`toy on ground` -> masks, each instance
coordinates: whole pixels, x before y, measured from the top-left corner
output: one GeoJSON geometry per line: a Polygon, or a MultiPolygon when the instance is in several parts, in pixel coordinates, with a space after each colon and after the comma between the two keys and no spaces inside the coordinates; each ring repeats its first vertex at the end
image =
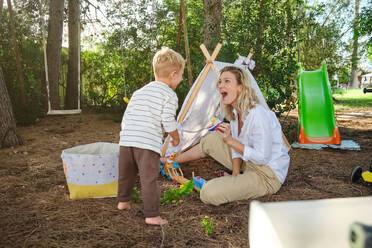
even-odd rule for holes
{"type": "Polygon", "coordinates": [[[341,145],[341,139],[340,134],[336,124],[330,84],[329,82],[327,69],[325,61],[323,61],[322,66],[319,70],[311,71],[305,71],[301,68],[301,64],[299,64],[298,80],[297,79],[298,86],[299,108],[298,107],[299,129],[299,143],[308,144],[334,144],[341,145]]]}
{"type": "Polygon", "coordinates": [[[211,121],[211,123],[208,128],[210,132],[211,131],[215,131],[219,127],[222,122],[223,124],[223,121],[218,120],[220,119],[213,118],[211,121]]]}
{"type": "MultiPolygon", "coordinates": [[[[186,179],[183,175],[183,173],[180,166],[175,160],[177,153],[174,153],[167,159],[165,163],[161,162],[160,169],[160,173],[162,176],[166,176],[168,180],[175,182],[176,181],[182,184],[183,185],[189,182],[191,180],[186,179]]],[[[193,173],[194,188],[199,191],[202,187],[206,180],[197,176],[196,178],[193,173]]]]}
{"type": "MultiPolygon", "coordinates": [[[[229,169],[225,168],[220,168],[216,170],[215,173],[218,177],[221,177],[225,175],[225,173],[230,174],[228,175],[232,175],[233,171],[229,169]]],[[[241,172],[240,170],[240,174],[243,174],[242,170],[241,172]]]]}
{"type": "Polygon", "coordinates": [[[177,181],[181,183],[182,184],[186,183],[190,180],[188,180],[183,177],[183,173],[179,164],[175,161],[175,157],[177,156],[177,153],[173,153],[165,162],[166,163],[161,162],[160,168],[160,172],[162,176],[166,176],[170,181],[177,181]]]}
{"type": "Polygon", "coordinates": [[[372,247],[372,226],[369,226],[358,222],[354,222],[350,227],[349,236],[349,243],[351,248],[367,248],[372,247]]]}
{"type": "Polygon", "coordinates": [[[194,183],[194,187],[198,190],[202,190],[201,189],[203,185],[203,184],[207,181],[199,176],[195,176],[194,177],[194,173],[192,173],[193,175],[192,175],[194,183]]]}
{"type": "Polygon", "coordinates": [[[364,94],[368,93],[372,93],[372,89],[370,89],[364,88],[363,91],[364,94]]]}
{"type": "Polygon", "coordinates": [[[365,182],[368,183],[372,183],[372,165],[371,165],[368,171],[364,171],[364,173],[362,169],[360,166],[356,166],[352,171],[350,178],[350,182],[352,183],[356,183],[357,182],[361,179],[365,182]]]}

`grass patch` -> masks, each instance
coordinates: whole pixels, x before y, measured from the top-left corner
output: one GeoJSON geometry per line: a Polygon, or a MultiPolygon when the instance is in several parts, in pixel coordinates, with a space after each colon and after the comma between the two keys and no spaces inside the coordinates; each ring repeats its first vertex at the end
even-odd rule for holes
{"type": "Polygon", "coordinates": [[[368,93],[364,94],[362,89],[348,89],[350,90],[342,89],[338,89],[334,91],[333,92],[333,96],[336,101],[334,101],[334,105],[336,109],[355,108],[372,108],[372,93],[368,93]]]}

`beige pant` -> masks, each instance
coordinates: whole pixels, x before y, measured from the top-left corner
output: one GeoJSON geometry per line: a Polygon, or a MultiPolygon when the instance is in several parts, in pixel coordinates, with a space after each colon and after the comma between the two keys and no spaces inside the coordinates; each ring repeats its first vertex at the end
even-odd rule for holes
{"type": "MultiPolygon", "coordinates": [[[[269,194],[274,194],[280,189],[281,183],[268,165],[258,165],[248,161],[249,162],[243,162],[241,169],[243,173],[236,176],[228,176],[215,178],[206,182],[203,186],[200,193],[200,197],[203,202],[209,204],[218,205],[229,202],[240,200],[250,199],[260,197],[269,194]]],[[[232,161],[231,148],[223,142],[222,138],[215,132],[201,139],[200,146],[200,153],[204,158],[208,155],[232,171],[232,161]]]]}

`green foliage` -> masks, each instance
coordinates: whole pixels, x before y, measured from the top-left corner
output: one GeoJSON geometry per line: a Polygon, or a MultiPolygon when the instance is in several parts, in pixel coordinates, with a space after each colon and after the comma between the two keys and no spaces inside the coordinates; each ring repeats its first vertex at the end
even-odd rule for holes
{"type": "Polygon", "coordinates": [[[132,195],[132,200],[130,200],[134,203],[139,203],[143,200],[141,198],[137,187],[136,186],[133,190],[132,195]]]}
{"type": "Polygon", "coordinates": [[[83,115],[80,115],[79,119],[79,123],[84,123],[85,119],[83,115]]]}
{"type": "Polygon", "coordinates": [[[84,96],[83,100],[83,104],[104,107],[113,107],[118,105],[122,105],[124,94],[124,85],[122,75],[122,62],[120,56],[114,53],[108,51],[104,53],[86,51],[83,52],[81,57],[82,79],[83,83],[82,88],[82,92],[84,96]]]}
{"type": "Polygon", "coordinates": [[[359,18],[359,24],[360,28],[359,31],[361,35],[368,35],[369,37],[369,39],[367,43],[370,49],[372,46],[372,2],[369,2],[369,5],[363,8],[361,11],[359,18]]]}
{"type": "MultiPolygon", "coordinates": [[[[85,97],[84,101],[89,105],[108,107],[116,106],[122,111],[126,105],[122,100],[125,94],[130,98],[134,91],[138,89],[154,79],[152,68],[152,59],[156,51],[163,46],[168,46],[176,50],[176,42],[178,29],[176,24],[179,5],[174,1],[153,1],[145,0],[137,1],[129,0],[127,1],[107,1],[111,4],[107,4],[108,16],[112,21],[111,31],[103,34],[107,37],[106,41],[98,45],[95,52],[91,51],[84,52],[83,57],[83,90],[85,97]]],[[[181,104],[189,89],[184,87],[179,87],[185,90],[178,90],[181,104]]]]}
{"type": "Polygon", "coordinates": [[[43,101],[46,97],[42,87],[44,79],[43,58],[43,54],[41,48],[41,38],[35,25],[37,21],[33,11],[20,10],[14,13],[14,20],[17,33],[17,38],[21,59],[22,68],[27,105],[23,105],[21,100],[19,82],[17,75],[16,62],[12,40],[12,36],[9,29],[9,20],[7,14],[6,8],[0,16],[0,45],[0,64],[4,73],[4,77],[9,95],[11,100],[15,118],[18,124],[26,124],[33,123],[37,119],[45,114],[45,107],[43,107],[43,101]]]}
{"type": "Polygon", "coordinates": [[[327,61],[327,67],[330,78],[332,78],[335,72],[345,63],[342,50],[347,44],[342,39],[343,33],[342,29],[347,23],[345,18],[339,18],[340,15],[345,14],[348,5],[341,2],[324,3],[313,6],[305,6],[300,13],[304,18],[298,31],[298,38],[300,42],[299,51],[299,59],[306,70],[314,70],[319,69],[323,60],[327,61]]]}
{"type": "MultiPolygon", "coordinates": [[[[217,60],[232,62],[235,60],[237,51],[244,55],[250,52],[254,53],[257,66],[253,73],[266,97],[269,106],[274,109],[280,114],[295,107],[295,103],[292,94],[295,89],[292,85],[296,71],[295,48],[295,34],[298,20],[295,16],[296,1],[269,1],[263,6],[256,2],[247,0],[241,1],[235,0],[224,3],[222,30],[222,37],[224,45],[217,60]]],[[[151,64],[152,57],[161,46],[168,46],[178,51],[185,57],[183,36],[178,47],[177,38],[179,23],[179,2],[174,0],[158,1],[141,0],[141,1],[128,0],[119,2],[111,1],[108,5],[109,19],[115,20],[114,25],[120,24],[121,30],[114,28],[113,32],[109,33],[107,41],[100,48],[99,56],[104,57],[110,52],[110,59],[116,56],[121,56],[123,69],[116,67],[119,77],[123,83],[125,77],[125,87],[129,97],[136,90],[153,79],[151,64]]],[[[188,31],[193,79],[195,79],[205,64],[204,57],[200,50],[199,46],[203,41],[203,2],[194,0],[186,1],[188,31]]],[[[106,85],[111,79],[106,77],[104,73],[99,73],[100,77],[88,75],[97,70],[97,66],[90,71],[85,69],[87,76],[84,76],[94,88],[89,86],[88,102],[99,105],[105,105],[104,96],[106,85]],[[91,84],[92,79],[97,82],[91,84]]],[[[179,105],[181,105],[189,89],[185,75],[184,80],[176,90],[179,97],[179,105]]],[[[112,83],[117,92],[123,92],[123,85],[112,83]]],[[[119,96],[118,104],[124,104],[119,96]]]]}
{"type": "Polygon", "coordinates": [[[203,220],[201,221],[201,225],[205,228],[205,232],[207,235],[211,235],[213,231],[213,227],[217,225],[218,224],[216,224],[212,221],[209,219],[209,216],[205,216],[203,220]]]}
{"type": "MultiPolygon", "coordinates": [[[[248,0],[222,1],[221,38],[223,46],[216,60],[230,62],[234,62],[237,52],[244,56],[251,52],[256,63],[256,67],[252,72],[260,87],[269,106],[279,115],[286,111],[294,108],[296,103],[292,95],[295,90],[297,60],[301,61],[306,70],[319,69],[322,60],[326,59],[330,80],[337,72],[339,84],[349,82],[350,62],[344,51],[352,50],[342,38],[350,26],[353,18],[341,18],[352,14],[352,5],[347,1],[324,2],[299,0],[258,1],[248,0]],[[300,55],[295,51],[298,40],[300,55]],[[323,38],[326,42],[323,48],[323,38]]],[[[180,5],[178,0],[97,0],[99,4],[104,4],[107,11],[105,23],[109,22],[108,26],[102,21],[103,30],[97,30],[104,39],[100,42],[90,36],[82,41],[83,47],[91,47],[82,51],[81,58],[81,99],[83,107],[92,106],[105,111],[110,110],[121,114],[126,106],[122,98],[126,95],[130,98],[133,92],[154,79],[152,68],[152,59],[156,51],[163,46],[168,46],[186,56],[182,28],[179,23],[180,5]],[[178,39],[179,30],[182,36],[178,39]]],[[[18,123],[30,123],[46,113],[46,97],[43,58],[38,8],[38,3],[31,1],[18,2],[14,13],[28,103],[26,107],[21,105],[15,60],[6,9],[0,15],[0,61],[15,114],[18,123]]],[[[203,43],[204,27],[203,1],[197,0],[185,1],[187,12],[187,23],[193,80],[195,80],[205,64],[205,59],[199,47],[203,43]]],[[[370,35],[371,21],[371,9],[370,4],[361,10],[360,19],[360,35],[370,35]]],[[[67,71],[67,49],[63,48],[62,53],[60,79],[61,104],[63,105],[67,71]]],[[[183,81],[176,90],[180,107],[190,88],[185,72],[183,81]]],[[[88,20],[89,10],[87,3],[83,2],[82,14],[84,20],[88,20]]],[[[96,17],[91,12],[91,20],[96,17]]],[[[43,0],[44,8],[48,3],[43,0]]],[[[83,23],[83,28],[90,24],[83,23]]]]}
{"type": "Polygon", "coordinates": [[[191,180],[186,183],[182,185],[180,185],[180,188],[176,190],[176,189],[173,188],[169,190],[162,195],[164,196],[160,198],[160,203],[163,205],[167,205],[171,203],[176,203],[181,197],[185,197],[193,191],[194,185],[193,180],[191,180]]]}
{"type": "Polygon", "coordinates": [[[249,0],[233,0],[225,4],[223,10],[222,38],[225,42],[221,55],[223,61],[234,62],[237,52],[246,56],[250,51],[253,55],[253,59],[257,62],[253,73],[263,93],[270,108],[274,109],[279,115],[283,112],[294,108],[295,104],[291,94],[295,91],[294,85],[296,69],[296,48],[295,37],[297,29],[297,23],[302,22],[296,14],[297,5],[295,1],[272,1],[260,2],[249,0]]]}

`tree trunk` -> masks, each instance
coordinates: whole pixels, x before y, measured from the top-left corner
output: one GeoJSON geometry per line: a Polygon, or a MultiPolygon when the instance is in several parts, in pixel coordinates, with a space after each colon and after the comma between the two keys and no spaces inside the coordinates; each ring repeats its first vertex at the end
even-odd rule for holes
{"type": "Polygon", "coordinates": [[[16,124],[13,113],[11,103],[6,86],[3,75],[2,69],[0,66],[0,148],[5,147],[14,146],[23,144],[21,137],[17,135],[16,130],[16,124]]]}
{"type": "Polygon", "coordinates": [[[188,81],[190,86],[193,84],[192,73],[191,63],[189,47],[188,36],[187,27],[187,23],[186,16],[187,16],[184,0],[180,0],[180,3],[182,11],[182,18],[184,33],[184,39],[186,55],[187,65],[188,77],[188,81]]]}
{"type": "Polygon", "coordinates": [[[48,67],[49,89],[49,93],[51,105],[51,109],[60,109],[59,100],[59,75],[60,71],[61,51],[63,28],[63,18],[64,4],[64,0],[50,0],[49,15],[48,35],[47,42],[47,59],[48,67]]]}
{"type": "MultiPolygon", "coordinates": [[[[256,52],[255,57],[257,61],[260,61],[262,57],[263,49],[263,33],[261,32],[259,32],[257,37],[256,46],[256,52]]],[[[260,3],[260,11],[258,15],[259,21],[259,29],[257,30],[264,30],[265,24],[265,13],[266,13],[264,9],[265,8],[266,0],[261,0],[260,3]]],[[[252,74],[256,77],[259,73],[260,75],[262,68],[259,63],[256,66],[255,70],[252,74]]]]}
{"type": "Polygon", "coordinates": [[[359,28],[359,0],[355,0],[355,13],[353,27],[354,31],[353,38],[353,44],[352,63],[352,68],[349,87],[354,89],[359,88],[358,71],[357,73],[358,65],[358,48],[359,28]]]}
{"type": "Polygon", "coordinates": [[[2,15],[3,7],[3,0],[0,0],[0,15],[2,15]]]}
{"type": "Polygon", "coordinates": [[[203,42],[207,49],[211,52],[215,47],[220,40],[221,38],[221,17],[222,5],[221,0],[203,0],[204,18],[204,42],[203,42]]]}
{"type": "Polygon", "coordinates": [[[181,42],[182,28],[183,18],[182,7],[180,7],[180,10],[179,15],[180,13],[179,20],[179,24],[177,38],[177,44],[178,52],[182,51],[181,50],[181,42]]]}
{"type": "Polygon", "coordinates": [[[26,96],[25,92],[23,75],[22,70],[22,65],[18,46],[16,30],[15,28],[13,14],[11,2],[11,0],[7,0],[9,19],[10,27],[12,38],[13,46],[16,59],[16,64],[17,74],[19,82],[20,90],[21,101],[24,108],[27,104],[26,96]]]}
{"type": "Polygon", "coordinates": [[[80,75],[80,7],[79,0],[69,0],[68,5],[68,19],[69,41],[69,59],[68,64],[67,83],[66,90],[65,109],[79,109],[79,101],[80,93],[79,95],[80,75]]]}
{"type": "Polygon", "coordinates": [[[39,13],[40,17],[40,23],[42,38],[42,43],[43,47],[42,48],[43,52],[44,70],[41,70],[40,78],[42,79],[41,90],[41,94],[42,98],[41,99],[42,109],[47,113],[49,109],[48,102],[47,73],[47,69],[46,48],[46,38],[45,25],[46,27],[45,20],[45,16],[42,2],[40,2],[39,13]]]}

